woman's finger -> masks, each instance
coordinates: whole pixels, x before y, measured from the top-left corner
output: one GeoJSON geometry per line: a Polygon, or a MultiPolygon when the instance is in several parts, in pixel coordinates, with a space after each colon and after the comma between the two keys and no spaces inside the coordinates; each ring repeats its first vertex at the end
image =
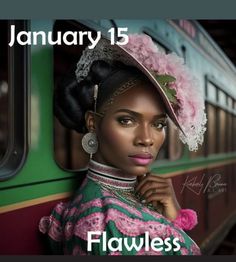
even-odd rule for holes
{"type": "Polygon", "coordinates": [[[140,197],[145,198],[154,193],[160,193],[170,191],[169,186],[165,184],[164,185],[162,184],[158,184],[154,183],[156,184],[146,185],[148,186],[144,187],[139,191],[137,192],[142,196],[140,197]]]}
{"type": "Polygon", "coordinates": [[[167,194],[163,193],[159,193],[161,194],[153,194],[148,197],[145,199],[147,204],[148,203],[149,203],[153,201],[159,201],[163,204],[167,202],[170,198],[171,196],[167,194]]]}
{"type": "Polygon", "coordinates": [[[151,175],[146,176],[138,185],[137,184],[136,191],[138,191],[143,187],[145,183],[150,182],[157,182],[166,184],[168,183],[167,179],[160,178],[157,176],[151,175]]]}

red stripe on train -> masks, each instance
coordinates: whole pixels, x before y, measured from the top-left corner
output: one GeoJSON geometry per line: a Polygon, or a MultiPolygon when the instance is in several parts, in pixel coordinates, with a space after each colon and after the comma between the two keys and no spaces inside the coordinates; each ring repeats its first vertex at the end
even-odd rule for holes
{"type": "Polygon", "coordinates": [[[0,217],[0,255],[39,255],[50,254],[46,244],[45,236],[39,232],[38,228],[38,224],[41,217],[50,214],[51,209],[62,200],[58,200],[16,210],[1,214],[0,217]]]}

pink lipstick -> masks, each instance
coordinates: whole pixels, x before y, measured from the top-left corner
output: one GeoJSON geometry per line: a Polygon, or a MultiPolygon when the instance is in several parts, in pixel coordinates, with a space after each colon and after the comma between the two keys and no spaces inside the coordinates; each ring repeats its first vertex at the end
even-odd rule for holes
{"type": "Polygon", "coordinates": [[[153,158],[154,157],[150,154],[135,154],[137,155],[132,155],[128,157],[136,164],[139,165],[147,165],[151,163],[153,158]]]}

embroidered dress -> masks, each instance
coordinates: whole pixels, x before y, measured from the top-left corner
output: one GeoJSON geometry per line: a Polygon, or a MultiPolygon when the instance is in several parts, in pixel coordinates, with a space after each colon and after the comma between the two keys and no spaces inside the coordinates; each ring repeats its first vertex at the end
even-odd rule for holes
{"type": "Polygon", "coordinates": [[[73,200],[66,203],[59,203],[54,209],[49,217],[43,217],[40,222],[39,228],[42,233],[48,234],[51,248],[54,254],[79,255],[200,255],[200,249],[196,244],[184,231],[177,227],[173,223],[150,207],[141,203],[134,193],[134,187],[136,183],[136,177],[125,176],[121,170],[100,164],[90,159],[87,176],[78,190],[73,200]],[[89,252],[89,243],[92,238],[91,249],[89,252]],[[157,244],[152,248],[151,242],[157,243],[157,244]],[[89,236],[88,232],[95,232],[93,235],[89,236]]]}

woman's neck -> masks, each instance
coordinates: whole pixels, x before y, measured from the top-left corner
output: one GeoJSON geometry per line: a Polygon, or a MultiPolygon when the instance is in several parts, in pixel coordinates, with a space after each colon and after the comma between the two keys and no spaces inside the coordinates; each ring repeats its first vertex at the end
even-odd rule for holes
{"type": "Polygon", "coordinates": [[[100,163],[96,161],[91,159],[88,166],[88,177],[93,180],[96,181],[101,182],[114,187],[128,189],[134,188],[135,185],[137,181],[137,177],[135,176],[131,176],[127,174],[123,171],[119,169],[106,165],[100,163]]]}

